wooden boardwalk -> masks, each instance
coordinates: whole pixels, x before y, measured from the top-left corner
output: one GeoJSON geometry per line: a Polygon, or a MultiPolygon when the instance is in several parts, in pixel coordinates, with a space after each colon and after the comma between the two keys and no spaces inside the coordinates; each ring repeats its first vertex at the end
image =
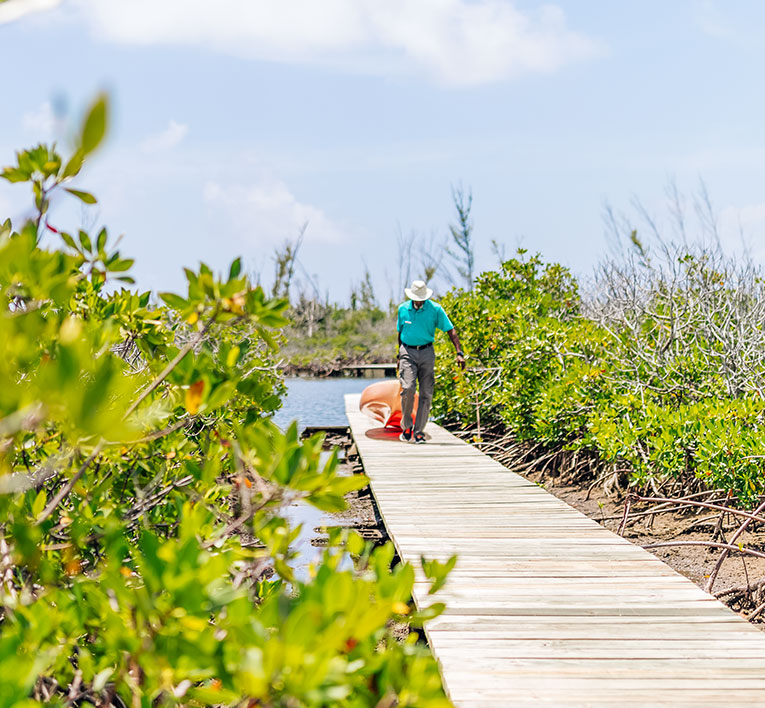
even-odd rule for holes
{"type": "MultiPolygon", "coordinates": [[[[436,599],[447,603],[447,612],[427,625],[426,634],[439,664],[448,696],[457,707],[576,706],[765,706],[765,635],[662,562],[435,425],[428,424],[429,444],[407,445],[358,412],[359,395],[347,395],[346,406],[351,429],[381,514],[401,558],[418,567],[420,555],[444,560],[456,552],[460,561],[436,599]]],[[[419,607],[428,606],[427,585],[420,571],[413,598],[419,607]]]]}

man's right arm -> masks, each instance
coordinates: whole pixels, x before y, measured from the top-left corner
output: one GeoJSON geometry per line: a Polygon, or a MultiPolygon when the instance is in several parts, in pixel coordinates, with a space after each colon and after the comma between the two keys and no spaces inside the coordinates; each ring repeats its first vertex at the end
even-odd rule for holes
{"type": "Polygon", "coordinates": [[[398,344],[396,352],[396,356],[397,362],[400,357],[401,339],[400,315],[400,311],[397,311],[397,338],[398,344]]]}

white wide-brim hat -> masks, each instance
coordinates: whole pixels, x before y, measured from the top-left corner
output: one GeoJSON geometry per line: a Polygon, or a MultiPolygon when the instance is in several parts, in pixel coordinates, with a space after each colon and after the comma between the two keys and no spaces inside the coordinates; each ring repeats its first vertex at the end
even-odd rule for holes
{"type": "Polygon", "coordinates": [[[418,301],[424,301],[430,298],[433,294],[433,290],[427,287],[426,282],[419,280],[417,280],[412,283],[411,288],[405,288],[405,293],[411,300],[418,301]]]}

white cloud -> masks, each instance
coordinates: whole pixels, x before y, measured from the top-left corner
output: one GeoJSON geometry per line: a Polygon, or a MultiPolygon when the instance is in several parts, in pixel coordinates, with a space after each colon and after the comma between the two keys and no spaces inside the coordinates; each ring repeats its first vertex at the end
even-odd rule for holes
{"type": "Polygon", "coordinates": [[[52,9],[61,3],[61,0],[7,0],[4,2],[0,3],[0,24],[11,22],[31,13],[52,9]]]}
{"type": "Polygon", "coordinates": [[[698,26],[703,33],[709,36],[720,39],[726,39],[735,38],[736,34],[717,2],[713,2],[713,0],[706,0],[696,7],[695,19],[698,26]]]}
{"type": "Polygon", "coordinates": [[[473,85],[512,78],[528,73],[551,72],[572,61],[590,58],[602,52],[593,40],[568,28],[562,9],[549,4],[534,12],[521,12],[508,0],[320,0],[282,0],[278,1],[220,0],[214,5],[177,0],[77,0],[97,36],[124,43],[200,45],[247,58],[295,64],[315,64],[331,66],[344,71],[386,75],[420,73],[446,85],[473,85]]]}
{"type": "Polygon", "coordinates": [[[264,178],[250,185],[236,184],[223,184],[211,181],[205,184],[202,195],[214,219],[229,222],[230,232],[241,234],[244,241],[256,246],[274,245],[297,236],[303,226],[307,224],[305,242],[317,244],[338,244],[346,240],[344,230],[336,224],[319,208],[299,201],[282,181],[264,178]]]}
{"type": "Polygon", "coordinates": [[[46,101],[33,111],[24,114],[22,118],[22,127],[25,132],[35,136],[38,139],[47,139],[52,136],[57,126],[57,118],[54,112],[50,101],[46,101]]]}
{"type": "Polygon", "coordinates": [[[189,126],[181,123],[171,120],[165,130],[147,137],[140,145],[141,151],[145,153],[152,153],[169,150],[178,145],[188,135],[189,126]]]}

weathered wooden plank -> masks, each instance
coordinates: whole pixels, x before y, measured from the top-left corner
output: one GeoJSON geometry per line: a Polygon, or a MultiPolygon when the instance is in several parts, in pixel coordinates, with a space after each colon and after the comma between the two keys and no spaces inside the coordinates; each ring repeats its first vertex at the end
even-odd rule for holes
{"type": "Polygon", "coordinates": [[[435,597],[426,595],[429,585],[420,569],[416,571],[414,602],[422,608],[437,600],[447,602],[447,612],[429,623],[425,631],[441,668],[447,693],[457,706],[554,706],[765,705],[765,635],[647,552],[630,543],[436,426],[429,425],[430,442],[422,447],[400,443],[394,435],[366,434],[378,426],[358,413],[358,396],[345,397],[351,429],[383,519],[401,557],[417,566],[420,555],[444,560],[456,552],[459,561],[444,589],[435,597]]]}
{"type": "Polygon", "coordinates": [[[538,630],[543,633],[547,626],[560,626],[575,627],[580,631],[589,626],[596,632],[603,628],[623,628],[626,633],[636,626],[649,637],[653,627],[660,628],[667,625],[680,625],[687,627],[698,625],[703,627],[724,624],[741,631],[761,635],[761,631],[748,623],[744,622],[733,612],[721,613],[712,618],[692,615],[665,616],[648,612],[635,615],[627,615],[614,617],[580,616],[559,617],[539,614],[522,617],[498,617],[491,615],[472,614],[468,616],[458,616],[450,615],[447,608],[446,613],[428,622],[428,629],[454,629],[483,631],[489,629],[501,630],[519,628],[538,630]]]}
{"type": "MultiPolygon", "coordinates": [[[[762,667],[765,656],[765,643],[759,637],[753,636],[747,639],[719,639],[711,643],[707,639],[699,638],[673,642],[654,639],[623,639],[619,638],[597,639],[532,639],[486,638],[479,642],[480,656],[475,658],[477,662],[496,659],[552,659],[557,658],[618,660],[623,659],[644,659],[674,661],[694,659],[714,659],[717,667],[724,667],[721,663],[736,659],[756,660],[758,666],[762,667]]],[[[462,639],[458,637],[449,638],[439,635],[439,658],[444,659],[448,657],[459,658],[464,655],[462,639]]],[[[737,661],[735,666],[741,666],[743,662],[737,661]]]]}
{"type": "Polygon", "coordinates": [[[729,663],[719,659],[712,667],[710,660],[652,660],[628,659],[605,662],[601,660],[577,660],[561,658],[540,660],[530,659],[504,660],[482,665],[465,657],[439,659],[449,685],[467,684],[472,687],[479,686],[488,688],[504,686],[517,689],[523,686],[538,689],[541,680],[551,689],[597,687],[597,683],[610,688],[653,688],[657,693],[664,688],[685,688],[730,689],[731,693],[730,705],[735,705],[735,692],[738,687],[765,690],[765,677],[762,673],[764,662],[731,659],[729,663]]]}
{"type": "MultiPolygon", "coordinates": [[[[454,577],[438,592],[467,600],[478,598],[504,598],[524,601],[559,604],[569,597],[579,597],[585,595],[597,601],[603,598],[613,598],[622,601],[628,596],[652,596],[658,593],[669,599],[691,599],[712,602],[717,602],[701,589],[675,582],[652,585],[620,585],[612,583],[598,582],[589,584],[580,582],[569,585],[555,584],[554,578],[548,591],[548,582],[544,579],[538,583],[535,591],[531,591],[528,585],[515,585],[511,580],[505,579],[505,584],[487,584],[480,578],[468,583],[464,581],[464,577],[454,577]]],[[[427,592],[429,585],[425,580],[417,582],[415,588],[416,592],[427,592]]]]}
{"type": "MultiPolygon", "coordinates": [[[[631,708],[655,708],[659,706],[670,705],[674,708],[696,708],[700,706],[730,706],[730,692],[726,690],[684,689],[673,689],[671,698],[651,689],[645,690],[632,688],[628,691],[602,689],[593,687],[589,689],[570,689],[562,691],[536,689],[530,688],[517,698],[509,697],[507,691],[489,692],[476,692],[467,686],[463,692],[466,698],[459,703],[460,708],[535,708],[539,706],[627,706],[631,708]]],[[[750,705],[763,706],[762,697],[759,689],[736,689],[736,705],[750,705]]],[[[516,691],[511,691],[511,696],[518,695],[516,691]]]]}
{"type": "MultiPolygon", "coordinates": [[[[616,593],[633,588],[645,587],[644,573],[635,573],[631,575],[621,576],[594,573],[590,575],[583,574],[562,576],[554,575],[554,568],[547,574],[543,573],[536,575],[529,573],[514,574],[511,580],[499,571],[477,575],[470,571],[451,571],[447,585],[453,587],[458,583],[461,585],[489,583],[488,587],[505,587],[512,588],[514,593],[521,595],[525,592],[532,594],[538,587],[544,587],[546,593],[554,594],[559,590],[574,589],[582,593],[590,592],[595,586],[611,590],[616,593]]],[[[683,585],[670,575],[660,575],[657,580],[664,580],[668,584],[664,585],[657,581],[651,589],[671,588],[683,585]]],[[[419,590],[426,590],[429,586],[429,582],[422,571],[416,570],[415,575],[419,590]]]]}
{"type": "MultiPolygon", "coordinates": [[[[645,696],[642,692],[636,691],[626,694],[618,692],[600,693],[585,692],[582,696],[568,690],[564,693],[541,694],[529,700],[509,700],[505,698],[478,698],[460,702],[460,708],[536,708],[540,706],[557,706],[584,705],[597,707],[604,706],[625,706],[629,708],[654,708],[658,705],[666,705],[666,703],[657,703],[657,697],[655,693],[645,696]]],[[[727,694],[723,692],[682,692],[674,690],[671,705],[675,708],[696,708],[700,706],[727,705],[727,694]],[[679,693],[684,697],[678,701],[679,693]]],[[[739,705],[762,705],[761,698],[756,691],[751,691],[749,697],[737,701],[739,705]]]]}
{"type": "MultiPolygon", "coordinates": [[[[691,615],[699,617],[718,617],[724,608],[718,608],[708,603],[692,603],[684,604],[674,603],[670,605],[654,606],[649,604],[643,607],[629,605],[589,606],[585,604],[578,606],[538,606],[530,604],[524,605],[499,606],[486,603],[482,604],[474,603],[468,605],[454,602],[446,607],[445,616],[453,616],[472,617],[478,615],[501,617],[530,618],[542,616],[553,617],[599,617],[620,618],[640,615],[647,612],[654,617],[674,618],[691,615]]],[[[426,607],[433,603],[432,598],[420,598],[421,606],[426,607]]]]}
{"type": "MultiPolygon", "coordinates": [[[[462,645],[467,638],[480,651],[487,641],[541,640],[624,641],[645,642],[659,639],[672,649],[673,645],[682,646],[685,641],[699,641],[709,646],[709,629],[706,623],[699,626],[668,621],[622,626],[616,624],[596,625],[588,621],[575,623],[570,620],[577,618],[562,618],[555,624],[548,623],[518,626],[518,622],[473,626],[473,622],[457,623],[447,628],[429,626],[428,632],[431,637],[438,636],[439,646],[448,646],[448,641],[462,645]]],[[[763,639],[755,633],[743,632],[734,623],[716,623],[715,632],[720,635],[715,642],[729,639],[737,642],[753,641],[760,645],[763,639]]]]}

